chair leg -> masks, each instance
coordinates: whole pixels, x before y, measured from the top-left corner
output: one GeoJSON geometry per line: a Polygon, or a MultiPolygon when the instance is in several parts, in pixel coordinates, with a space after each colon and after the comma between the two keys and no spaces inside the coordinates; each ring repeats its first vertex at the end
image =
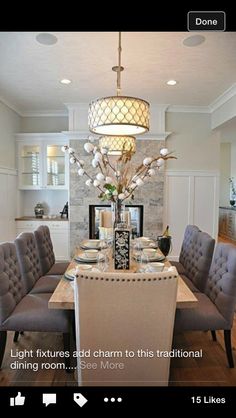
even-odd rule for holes
{"type": "MultiPolygon", "coordinates": [[[[66,351],[70,353],[70,333],[63,333],[63,339],[64,351],[66,351]]],[[[65,362],[66,372],[68,373],[72,373],[73,371],[72,367],[71,369],[71,364],[70,357],[65,357],[65,362]]]]}
{"type": "Polygon", "coordinates": [[[215,330],[211,330],[211,333],[213,341],[217,341],[216,332],[215,330]]]}
{"type": "Polygon", "coordinates": [[[20,332],[16,331],[15,332],[13,340],[15,343],[18,341],[19,333],[20,332]]]}
{"type": "Polygon", "coordinates": [[[230,368],[234,368],[234,362],[232,353],[231,338],[231,330],[224,330],[224,337],[226,352],[227,357],[229,366],[230,368]]]}
{"type": "Polygon", "coordinates": [[[0,331],[0,370],[1,368],[3,359],[5,351],[6,344],[7,338],[7,331],[0,331]]]}

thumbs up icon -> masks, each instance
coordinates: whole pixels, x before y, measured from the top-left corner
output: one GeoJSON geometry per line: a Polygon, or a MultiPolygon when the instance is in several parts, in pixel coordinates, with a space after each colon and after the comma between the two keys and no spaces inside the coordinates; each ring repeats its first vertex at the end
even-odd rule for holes
{"type": "Polygon", "coordinates": [[[18,392],[17,396],[15,398],[13,397],[10,398],[10,406],[20,406],[24,405],[25,401],[25,397],[23,396],[21,396],[21,392],[18,392]]]}

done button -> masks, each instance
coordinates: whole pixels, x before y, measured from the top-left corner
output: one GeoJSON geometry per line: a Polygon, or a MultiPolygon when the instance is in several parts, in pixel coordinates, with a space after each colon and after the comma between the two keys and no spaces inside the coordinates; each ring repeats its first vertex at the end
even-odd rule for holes
{"type": "Polygon", "coordinates": [[[187,23],[188,31],[225,31],[226,25],[226,16],[224,11],[211,11],[213,12],[207,11],[209,12],[201,11],[189,11],[187,17],[187,23]]]}

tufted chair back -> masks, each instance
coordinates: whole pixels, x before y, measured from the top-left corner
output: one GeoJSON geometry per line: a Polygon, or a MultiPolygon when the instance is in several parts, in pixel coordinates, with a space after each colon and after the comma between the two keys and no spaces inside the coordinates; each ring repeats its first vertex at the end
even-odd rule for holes
{"type": "Polygon", "coordinates": [[[48,226],[41,226],[34,232],[38,249],[40,261],[40,264],[43,275],[47,273],[53,265],[55,263],[55,259],[52,242],[51,240],[50,233],[48,226]]]}
{"type": "Polygon", "coordinates": [[[236,249],[233,245],[227,244],[217,244],[214,256],[210,270],[205,292],[215,305],[222,315],[229,323],[229,328],[231,328],[233,321],[234,312],[236,301],[236,249]]]}
{"type": "Polygon", "coordinates": [[[117,385],[129,385],[131,381],[134,386],[139,386],[148,382],[148,386],[168,386],[170,357],[136,358],[121,358],[124,365],[124,370],[108,370],[100,367],[100,359],[92,354],[98,350],[106,352],[131,350],[135,351],[145,343],[145,347],[154,352],[157,348],[161,351],[170,352],[172,345],[173,329],[176,307],[178,275],[177,271],[173,266],[168,272],[150,273],[89,272],[79,274],[75,281],[75,313],[77,350],[90,350],[92,356],[86,360],[92,363],[97,363],[98,367],[92,370],[82,370],[78,356],[78,385],[90,385],[90,382],[97,382],[99,386],[110,385],[112,381],[117,385]]]}
{"type": "Polygon", "coordinates": [[[42,272],[39,259],[38,251],[34,234],[32,233],[22,233],[15,239],[16,250],[21,273],[26,292],[28,293],[32,288],[38,279],[42,276],[42,272]]]}
{"type": "Polygon", "coordinates": [[[25,292],[22,285],[22,281],[20,273],[19,266],[16,253],[15,245],[12,243],[2,243],[0,246],[0,326],[8,317],[25,294],[25,292]]]}
{"type": "Polygon", "coordinates": [[[200,231],[198,227],[193,225],[188,225],[186,228],[183,242],[180,255],[179,261],[184,267],[186,276],[189,278],[200,291],[204,291],[212,259],[214,249],[215,241],[211,236],[204,232],[200,231]]]}

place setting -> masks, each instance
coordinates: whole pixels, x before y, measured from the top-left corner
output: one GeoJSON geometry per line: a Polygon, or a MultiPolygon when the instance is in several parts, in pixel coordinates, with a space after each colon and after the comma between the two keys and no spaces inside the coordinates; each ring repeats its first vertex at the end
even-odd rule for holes
{"type": "Polygon", "coordinates": [[[165,260],[165,256],[164,255],[159,253],[157,249],[153,248],[134,248],[134,250],[133,257],[135,261],[139,262],[143,260],[146,262],[161,262],[165,260]]]}
{"type": "Polygon", "coordinates": [[[83,240],[81,244],[80,245],[81,249],[88,250],[100,250],[108,248],[108,244],[106,240],[96,239],[89,239],[87,240],[83,240]]]}
{"type": "Polygon", "coordinates": [[[78,263],[89,263],[87,264],[93,263],[97,263],[103,261],[105,261],[105,255],[99,251],[95,249],[90,249],[86,250],[82,251],[84,252],[79,252],[74,258],[74,260],[78,263]]]}

